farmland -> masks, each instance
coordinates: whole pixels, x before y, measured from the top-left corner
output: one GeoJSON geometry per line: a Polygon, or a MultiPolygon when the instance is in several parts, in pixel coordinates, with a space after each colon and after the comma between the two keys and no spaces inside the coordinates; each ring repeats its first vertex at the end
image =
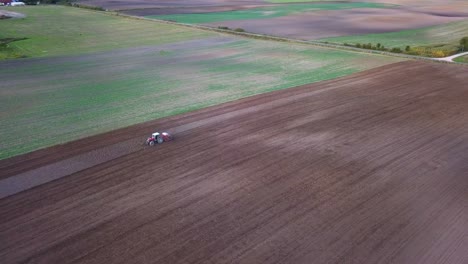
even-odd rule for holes
{"type": "Polygon", "coordinates": [[[322,39],[322,41],[326,41],[340,43],[374,43],[372,44],[380,43],[388,47],[398,47],[403,48],[408,45],[415,47],[417,46],[436,47],[452,49],[458,46],[459,40],[463,37],[468,36],[468,19],[460,21],[449,23],[442,25],[434,26],[411,30],[407,30],[396,32],[378,34],[374,34],[328,38],[322,39]]]}
{"type": "Polygon", "coordinates": [[[373,33],[393,32],[396,36],[373,35],[388,47],[386,40],[414,41],[414,45],[452,46],[467,30],[466,0],[372,0],[369,4],[356,1],[312,1],[293,3],[289,0],[83,0],[81,4],[100,6],[113,12],[102,12],[73,7],[46,5],[1,9],[21,12],[17,18],[0,19],[0,264],[32,263],[43,264],[267,263],[302,264],[343,263],[466,264],[468,259],[468,85],[468,65],[424,59],[413,60],[388,53],[374,53],[353,48],[249,34],[207,27],[241,28],[251,32],[308,40],[331,41],[334,36],[370,37],[373,33]],[[171,133],[174,140],[150,147],[143,142],[155,131],[171,133]],[[182,21],[193,25],[160,21],[154,18],[182,21]]]}
{"type": "MultiPolygon", "coordinates": [[[[56,7],[38,8],[42,13],[49,9],[49,16],[54,22],[76,12],[79,17],[96,16],[100,27],[80,27],[84,35],[96,36],[92,46],[70,43],[78,47],[70,53],[89,52],[84,54],[21,60],[9,60],[0,62],[0,94],[1,125],[0,158],[5,158],[45,147],[112,130],[118,128],[266,92],[339,77],[398,61],[399,59],[290,44],[230,37],[223,35],[158,23],[111,16],[74,8],[56,7]],[[98,34],[102,29],[129,22],[126,34],[120,28],[115,39],[105,34],[98,34]],[[151,28],[157,37],[137,39],[138,35],[145,36],[151,28]],[[121,35],[134,36],[134,40],[120,42],[121,35]],[[125,46],[135,45],[131,47],[97,52],[99,50],[125,46]],[[137,26],[130,26],[134,20],[137,26]]],[[[10,36],[29,37],[31,49],[38,49],[47,44],[48,55],[59,54],[67,50],[56,41],[43,41],[43,37],[18,31],[10,36]]],[[[21,28],[26,22],[37,23],[31,14],[28,20],[10,20],[21,24],[21,28]]],[[[49,32],[64,26],[59,23],[50,23],[49,32]]]]}
{"type": "MultiPolygon", "coordinates": [[[[24,40],[16,41],[10,44],[10,48],[7,52],[0,48],[0,59],[9,58],[8,54],[14,53],[18,56],[35,57],[55,56],[87,53],[139,46],[162,44],[194,39],[200,39],[213,36],[213,34],[192,29],[188,29],[174,26],[118,17],[81,9],[61,6],[29,6],[21,8],[21,12],[27,16],[23,19],[13,19],[3,20],[0,24],[0,39],[11,38],[27,38],[24,40]]],[[[6,9],[18,11],[15,7],[6,9]]]]}
{"type": "Polygon", "coordinates": [[[468,17],[468,13],[460,13],[454,9],[444,9],[439,13],[427,8],[432,5],[414,6],[360,2],[311,2],[307,3],[294,3],[245,5],[237,6],[233,5],[223,6],[191,7],[163,7],[156,9],[134,9],[122,12],[134,15],[138,15],[153,18],[192,24],[201,24],[206,26],[217,27],[241,28],[249,32],[307,40],[318,40],[326,38],[393,32],[398,32],[404,30],[415,29],[446,24],[451,22],[466,21],[468,17]]]}
{"type": "Polygon", "coordinates": [[[334,78],[397,61],[396,59],[316,48],[225,37],[215,37],[206,39],[120,50],[88,55],[1,62],[0,80],[10,80],[2,82],[0,104],[2,125],[0,129],[1,139],[1,158],[15,155],[48,146],[133,124],[188,111],[256,94],[334,78]],[[34,136],[30,137],[30,131],[35,131],[34,136]],[[357,63],[363,59],[366,63],[357,63]]]}
{"type": "Polygon", "coordinates": [[[293,14],[298,14],[306,12],[315,12],[319,10],[335,10],[359,8],[384,8],[388,6],[382,4],[364,3],[321,3],[319,4],[300,4],[280,5],[254,8],[243,10],[204,13],[198,14],[180,14],[166,15],[148,16],[146,17],[175,21],[183,23],[211,23],[225,21],[259,19],[267,19],[287,16],[293,14]]]}
{"type": "Polygon", "coordinates": [[[466,172],[468,168],[468,93],[466,67],[433,63],[403,62],[359,73],[343,78],[256,96],[182,115],[161,119],[54,147],[0,162],[0,193],[19,191],[24,186],[40,182],[54,174],[57,179],[0,200],[1,263],[97,263],[308,263],[412,263],[464,264],[468,258],[468,209],[466,172]],[[176,140],[153,148],[141,146],[141,141],[156,128],[164,128],[176,135],[176,140]]]}

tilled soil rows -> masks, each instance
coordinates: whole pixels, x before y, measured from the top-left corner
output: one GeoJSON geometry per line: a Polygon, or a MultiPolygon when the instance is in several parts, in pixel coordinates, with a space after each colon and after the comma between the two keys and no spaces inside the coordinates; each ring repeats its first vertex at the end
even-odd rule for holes
{"type": "Polygon", "coordinates": [[[402,62],[337,79],[256,96],[182,115],[161,119],[0,161],[0,226],[0,258],[2,263],[297,263],[466,263],[468,259],[468,76],[466,67],[434,63],[402,62]],[[144,138],[156,129],[173,132],[176,140],[154,147],[143,147],[144,138]],[[13,185],[5,185],[16,179],[29,179],[23,191],[20,180],[13,185]]]}

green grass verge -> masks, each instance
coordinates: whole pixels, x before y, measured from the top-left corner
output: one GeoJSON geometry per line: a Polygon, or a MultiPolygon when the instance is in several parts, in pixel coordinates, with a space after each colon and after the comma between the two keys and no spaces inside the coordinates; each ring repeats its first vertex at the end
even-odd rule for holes
{"type": "Polygon", "coordinates": [[[136,46],[162,44],[185,40],[209,37],[215,35],[212,33],[165,24],[160,24],[147,21],[119,17],[94,11],[62,6],[28,6],[19,8],[4,8],[8,10],[24,13],[27,17],[23,19],[8,19],[0,21],[0,39],[11,38],[27,38],[27,39],[10,43],[6,46],[0,46],[0,59],[5,59],[21,57],[41,57],[95,52],[136,46]]]}
{"type": "Polygon", "coordinates": [[[4,39],[0,39],[0,60],[14,58],[25,58],[26,56],[12,46],[12,43],[16,41],[21,41],[26,39],[24,38],[2,38],[4,39]]]}
{"type": "Polygon", "coordinates": [[[326,38],[320,40],[336,43],[347,43],[351,44],[362,43],[360,44],[369,43],[375,44],[380,43],[388,48],[398,47],[403,49],[408,45],[412,47],[420,47],[422,46],[443,49],[456,50],[458,46],[459,40],[463,37],[468,36],[468,20],[462,20],[464,21],[453,22],[441,25],[411,30],[405,30],[397,32],[374,34],[326,38]]]}
{"type": "Polygon", "coordinates": [[[196,14],[183,14],[147,16],[147,17],[180,22],[181,23],[196,24],[209,23],[233,20],[264,19],[286,16],[295,13],[309,12],[321,10],[334,10],[358,8],[384,8],[389,6],[389,5],[374,3],[367,3],[357,2],[355,3],[330,3],[308,4],[289,4],[267,7],[256,8],[252,9],[231,11],[196,14]]]}
{"type": "Polygon", "coordinates": [[[464,63],[468,63],[468,55],[460,57],[459,57],[453,60],[456,62],[464,63]]]}
{"type": "Polygon", "coordinates": [[[96,54],[36,59],[10,60],[0,62],[0,95],[0,159],[6,158],[72,140],[163,117],[190,111],[253,95],[343,76],[401,60],[396,58],[304,46],[285,43],[229,37],[218,37],[211,39],[151,47],[117,50],[96,54]]]}

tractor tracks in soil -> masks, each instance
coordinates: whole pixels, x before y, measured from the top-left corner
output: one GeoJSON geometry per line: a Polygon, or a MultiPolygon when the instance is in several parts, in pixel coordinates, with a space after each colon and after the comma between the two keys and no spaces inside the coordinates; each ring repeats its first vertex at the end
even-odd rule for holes
{"type": "Polygon", "coordinates": [[[0,199],[0,257],[3,263],[233,263],[340,263],[351,261],[358,263],[392,262],[397,263],[465,263],[468,258],[467,162],[468,150],[468,77],[464,68],[454,65],[411,61],[398,63],[337,79],[256,96],[186,114],[160,119],[0,161],[0,183],[24,178],[24,189],[0,199]],[[153,148],[142,146],[146,137],[156,130],[168,130],[176,139],[153,148]]]}

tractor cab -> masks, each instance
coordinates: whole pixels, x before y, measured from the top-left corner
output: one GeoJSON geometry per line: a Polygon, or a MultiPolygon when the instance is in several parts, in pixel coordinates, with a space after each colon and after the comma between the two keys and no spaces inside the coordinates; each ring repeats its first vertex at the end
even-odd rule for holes
{"type": "Polygon", "coordinates": [[[161,144],[164,142],[170,141],[172,140],[172,136],[168,133],[166,132],[158,133],[160,132],[156,132],[151,134],[151,138],[150,136],[146,141],[146,144],[152,146],[154,146],[157,142],[157,144],[161,144]]]}

